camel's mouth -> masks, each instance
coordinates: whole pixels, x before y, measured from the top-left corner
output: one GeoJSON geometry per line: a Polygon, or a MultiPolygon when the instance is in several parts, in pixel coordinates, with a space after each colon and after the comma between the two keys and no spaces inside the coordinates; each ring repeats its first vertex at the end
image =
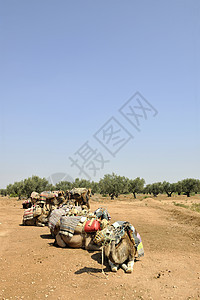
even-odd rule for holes
{"type": "Polygon", "coordinates": [[[106,227],[106,230],[98,231],[94,239],[94,242],[98,245],[103,245],[103,244],[105,245],[111,242],[112,238],[112,234],[113,235],[111,231],[109,231],[106,227]]]}

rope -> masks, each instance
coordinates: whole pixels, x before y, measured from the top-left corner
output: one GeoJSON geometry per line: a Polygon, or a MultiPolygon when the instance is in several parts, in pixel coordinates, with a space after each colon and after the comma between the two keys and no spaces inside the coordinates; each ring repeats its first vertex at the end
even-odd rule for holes
{"type": "MultiPolygon", "coordinates": [[[[103,269],[104,257],[104,246],[102,246],[102,252],[101,253],[102,257],[102,261],[101,265],[102,269],[102,273],[104,276],[104,278],[108,279],[108,275],[106,275],[103,269]]],[[[89,273],[90,275],[95,276],[99,278],[103,279],[103,278],[97,275],[95,275],[90,272],[89,273]]]]}
{"type": "Polygon", "coordinates": [[[107,275],[105,273],[103,269],[104,257],[104,244],[102,247],[102,253],[101,251],[102,259],[102,273],[106,278],[107,280],[107,275]]]}
{"type": "Polygon", "coordinates": [[[101,252],[102,258],[102,273],[104,273],[105,274],[103,269],[104,257],[104,252],[103,254],[104,247],[102,245],[102,254],[101,252]]]}

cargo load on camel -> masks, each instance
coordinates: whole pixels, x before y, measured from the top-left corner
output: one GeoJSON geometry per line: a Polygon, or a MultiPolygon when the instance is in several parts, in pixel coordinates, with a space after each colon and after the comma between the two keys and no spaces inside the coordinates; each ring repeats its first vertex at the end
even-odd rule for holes
{"type": "Polygon", "coordinates": [[[90,208],[89,199],[91,196],[91,189],[83,188],[73,188],[69,193],[69,200],[70,200],[74,199],[75,205],[85,205],[89,208],[90,208]]]}
{"type": "Polygon", "coordinates": [[[43,208],[38,205],[34,205],[30,208],[25,210],[24,213],[23,217],[22,224],[26,226],[38,226],[42,227],[46,225],[48,221],[46,212],[43,208]]]}
{"type": "Polygon", "coordinates": [[[58,206],[65,202],[64,191],[43,191],[40,195],[40,200],[42,200],[46,202],[46,208],[47,206],[48,204],[50,211],[52,208],[52,206],[58,206]]]}
{"type": "Polygon", "coordinates": [[[138,257],[144,256],[144,251],[142,241],[140,236],[135,229],[129,222],[123,221],[118,221],[111,225],[107,227],[101,231],[98,231],[93,241],[98,245],[103,245],[105,248],[105,255],[107,258],[112,271],[117,272],[118,267],[122,267],[127,273],[132,273],[135,259],[138,253],[138,257]]]}

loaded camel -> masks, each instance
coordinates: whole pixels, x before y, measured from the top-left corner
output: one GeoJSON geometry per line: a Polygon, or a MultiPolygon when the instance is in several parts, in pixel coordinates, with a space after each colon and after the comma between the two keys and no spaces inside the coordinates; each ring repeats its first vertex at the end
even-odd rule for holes
{"type": "Polygon", "coordinates": [[[69,197],[69,201],[73,199],[76,205],[80,206],[85,205],[89,208],[88,209],[90,208],[89,199],[91,196],[91,189],[81,188],[74,188],[69,192],[68,199],[69,197]]]}
{"type": "Polygon", "coordinates": [[[110,216],[106,209],[100,208],[93,213],[87,212],[87,210],[83,211],[79,213],[75,216],[61,216],[59,221],[56,225],[56,231],[59,226],[59,231],[56,235],[56,241],[57,245],[63,248],[65,247],[78,248],[83,248],[87,250],[98,250],[102,247],[94,243],[94,239],[97,232],[105,228],[109,224],[110,216]]]}
{"type": "MultiPolygon", "coordinates": [[[[77,223],[78,223],[75,228],[73,234],[65,234],[65,233],[62,229],[62,223],[64,218],[70,218],[68,219],[72,218],[70,217],[64,216],[66,217],[61,217],[60,224],[60,229],[59,233],[56,236],[56,242],[58,246],[63,248],[67,247],[74,248],[82,248],[88,250],[98,250],[102,247],[97,245],[93,242],[94,236],[95,238],[96,231],[88,233],[87,234],[84,230],[84,225],[85,224],[81,223],[81,219],[77,219],[77,223]]],[[[99,223],[99,227],[97,228],[100,228],[100,223],[99,223]]],[[[96,221],[98,222],[99,221],[95,220],[96,221]]]]}
{"type": "Polygon", "coordinates": [[[97,245],[101,245],[105,246],[105,256],[108,260],[112,272],[117,272],[117,269],[121,266],[126,273],[132,273],[134,264],[134,260],[138,251],[138,256],[142,256],[144,255],[142,243],[140,237],[137,232],[131,224],[127,222],[118,221],[102,230],[102,231],[97,232],[96,237],[95,235],[94,241],[97,245]]]}
{"type": "Polygon", "coordinates": [[[22,224],[26,226],[35,226],[44,227],[48,222],[48,213],[44,208],[44,201],[38,201],[36,205],[34,205],[29,208],[24,210],[23,221],[22,219],[22,224]]]}

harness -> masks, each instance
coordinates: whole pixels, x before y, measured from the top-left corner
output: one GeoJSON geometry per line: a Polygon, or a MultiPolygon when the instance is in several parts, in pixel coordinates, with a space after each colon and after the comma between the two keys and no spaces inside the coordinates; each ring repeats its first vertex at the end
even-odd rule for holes
{"type": "Polygon", "coordinates": [[[108,245],[109,244],[113,241],[115,241],[115,245],[118,245],[124,236],[127,231],[128,233],[128,226],[125,224],[124,224],[116,227],[112,225],[111,226],[110,230],[108,232],[108,228],[107,230],[98,231],[95,237],[94,242],[98,244],[103,240],[102,246],[108,245]]]}

